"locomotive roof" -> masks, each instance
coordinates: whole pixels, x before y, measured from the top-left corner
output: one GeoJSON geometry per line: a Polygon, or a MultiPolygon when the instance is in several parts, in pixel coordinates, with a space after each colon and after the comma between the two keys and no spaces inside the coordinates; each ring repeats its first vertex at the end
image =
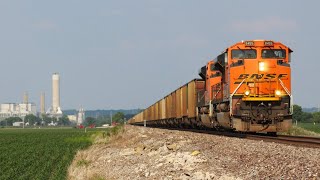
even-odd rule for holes
{"type": "Polygon", "coordinates": [[[247,47],[272,47],[276,45],[280,45],[285,47],[289,49],[289,52],[293,52],[289,47],[280,42],[278,42],[271,40],[266,40],[258,39],[256,40],[245,40],[245,41],[243,40],[234,44],[230,46],[226,49],[225,50],[224,52],[228,50],[229,48],[233,48],[233,47],[241,45],[241,46],[245,45],[247,47]]]}

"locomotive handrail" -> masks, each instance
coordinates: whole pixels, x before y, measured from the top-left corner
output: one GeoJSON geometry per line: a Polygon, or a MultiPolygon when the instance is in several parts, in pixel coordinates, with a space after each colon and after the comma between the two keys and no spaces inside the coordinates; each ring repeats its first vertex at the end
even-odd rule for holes
{"type": "Polygon", "coordinates": [[[232,116],[232,98],[237,91],[246,79],[243,79],[242,81],[237,87],[234,91],[230,96],[230,100],[229,104],[230,108],[230,116],[232,116]]]}
{"type": "Polygon", "coordinates": [[[219,93],[221,90],[221,85],[217,92],[214,96],[216,98],[219,93]]]}
{"type": "Polygon", "coordinates": [[[289,96],[291,97],[291,93],[289,91],[285,86],[281,79],[278,79],[281,85],[289,96]]]}
{"type": "Polygon", "coordinates": [[[240,87],[246,79],[243,79],[243,80],[237,87],[231,95],[231,97],[235,94],[240,87]]]}
{"type": "Polygon", "coordinates": [[[285,88],[285,86],[281,79],[278,79],[280,83],[280,84],[284,89],[289,96],[290,98],[290,103],[291,101],[290,106],[290,113],[293,114],[293,98],[291,94],[287,88],[286,86],[285,88]]]}

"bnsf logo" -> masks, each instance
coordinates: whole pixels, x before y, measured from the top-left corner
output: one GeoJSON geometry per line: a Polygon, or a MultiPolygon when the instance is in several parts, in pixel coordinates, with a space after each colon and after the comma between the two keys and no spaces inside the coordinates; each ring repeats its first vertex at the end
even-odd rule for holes
{"type": "Polygon", "coordinates": [[[273,78],[281,79],[287,77],[288,74],[278,74],[280,75],[274,74],[240,74],[238,78],[238,80],[249,79],[275,79],[273,78]]]}

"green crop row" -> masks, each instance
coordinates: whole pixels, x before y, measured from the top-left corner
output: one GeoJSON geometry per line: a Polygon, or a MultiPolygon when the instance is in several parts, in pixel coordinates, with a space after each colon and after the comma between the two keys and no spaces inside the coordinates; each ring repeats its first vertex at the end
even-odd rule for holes
{"type": "Polygon", "coordinates": [[[80,149],[86,148],[92,144],[90,136],[97,131],[95,130],[90,130],[85,133],[84,130],[76,129],[0,129],[0,179],[66,179],[68,165],[70,165],[77,151],[80,149]]]}

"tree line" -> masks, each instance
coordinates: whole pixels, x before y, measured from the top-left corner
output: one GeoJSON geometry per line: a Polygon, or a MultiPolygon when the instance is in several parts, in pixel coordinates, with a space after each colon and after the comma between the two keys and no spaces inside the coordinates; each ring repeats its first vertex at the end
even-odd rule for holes
{"type": "MultiPolygon", "coordinates": [[[[18,122],[23,122],[23,120],[26,126],[46,126],[51,124],[52,122],[59,126],[77,126],[76,122],[72,121],[70,121],[66,115],[65,115],[58,119],[54,117],[51,117],[44,115],[41,118],[32,114],[31,114],[24,116],[24,120],[23,119],[19,117],[10,117],[0,121],[0,127],[13,126],[13,123],[18,122]]],[[[86,126],[94,125],[95,126],[101,126],[105,124],[111,124],[111,117],[109,116],[99,116],[95,117],[86,117],[84,122],[83,125],[86,126]]],[[[125,114],[121,112],[116,112],[112,117],[112,122],[115,123],[121,124],[132,117],[133,115],[130,114],[126,115],[125,114]]]]}
{"type": "MultiPolygon", "coordinates": [[[[94,125],[97,126],[101,126],[105,124],[111,124],[111,117],[107,115],[103,116],[91,117],[86,117],[83,125],[86,126],[94,125]]],[[[122,124],[127,120],[133,116],[134,115],[125,115],[125,114],[121,112],[116,112],[112,117],[112,122],[115,123],[122,124]]]]}
{"type": "Polygon", "coordinates": [[[316,123],[320,123],[320,112],[305,112],[303,111],[301,106],[297,105],[293,105],[293,121],[302,122],[316,123]]]}
{"type": "Polygon", "coordinates": [[[56,123],[57,123],[58,126],[68,126],[72,125],[72,123],[65,114],[64,116],[63,116],[58,119],[54,117],[51,117],[44,115],[41,118],[32,114],[29,114],[24,117],[24,120],[22,118],[18,117],[10,117],[0,121],[0,126],[4,127],[5,126],[13,126],[13,123],[18,122],[23,122],[23,120],[27,126],[44,126],[48,125],[53,122],[56,123]]]}

